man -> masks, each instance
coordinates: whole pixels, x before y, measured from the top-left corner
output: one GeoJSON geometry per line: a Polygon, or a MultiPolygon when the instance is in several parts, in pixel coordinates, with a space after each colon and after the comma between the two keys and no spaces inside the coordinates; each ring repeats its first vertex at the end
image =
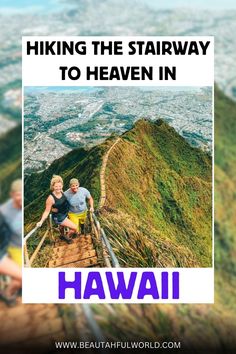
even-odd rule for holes
{"type": "Polygon", "coordinates": [[[11,186],[10,199],[2,205],[0,207],[0,274],[11,276],[11,282],[5,289],[1,289],[0,296],[8,305],[14,305],[18,291],[21,287],[22,278],[21,267],[22,263],[21,248],[22,220],[22,180],[15,180],[11,186]]]}
{"type": "Polygon", "coordinates": [[[9,244],[9,240],[11,235],[11,231],[7,225],[1,213],[0,214],[0,275],[10,276],[11,280],[10,282],[6,282],[5,278],[0,277],[0,297],[8,306],[12,306],[16,303],[16,299],[22,283],[22,272],[20,266],[18,265],[12,260],[8,257],[7,253],[7,249],[9,244]]]}
{"type": "Polygon", "coordinates": [[[65,192],[64,193],[69,203],[69,211],[68,216],[71,221],[78,226],[78,233],[84,233],[84,227],[87,214],[87,201],[90,207],[90,211],[93,212],[94,210],[94,202],[92,197],[89,191],[85,188],[79,186],[79,182],[77,178],[72,178],[70,181],[70,188],[65,192]]]}
{"type": "Polygon", "coordinates": [[[0,211],[3,215],[6,222],[11,231],[11,236],[9,242],[8,253],[11,259],[17,263],[20,267],[22,264],[22,180],[18,179],[13,182],[11,186],[10,195],[11,198],[0,207],[0,211]]]}

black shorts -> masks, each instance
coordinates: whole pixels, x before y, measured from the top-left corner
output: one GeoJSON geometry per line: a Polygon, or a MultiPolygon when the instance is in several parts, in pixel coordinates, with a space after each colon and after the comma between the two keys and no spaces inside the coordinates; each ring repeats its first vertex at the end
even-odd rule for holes
{"type": "Polygon", "coordinates": [[[67,214],[61,214],[59,215],[53,215],[52,218],[54,222],[58,225],[62,224],[65,219],[67,218],[67,214]]]}

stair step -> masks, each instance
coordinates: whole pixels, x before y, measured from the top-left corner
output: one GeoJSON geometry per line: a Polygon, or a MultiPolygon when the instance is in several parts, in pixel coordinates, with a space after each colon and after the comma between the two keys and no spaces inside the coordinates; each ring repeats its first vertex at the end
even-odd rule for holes
{"type": "Polygon", "coordinates": [[[77,254],[72,256],[59,258],[57,260],[53,260],[49,261],[49,267],[58,267],[70,263],[87,259],[88,258],[94,257],[96,255],[96,251],[95,250],[91,250],[86,252],[83,252],[83,250],[80,250],[77,254]]]}
{"type": "Polygon", "coordinates": [[[18,316],[20,317],[24,315],[26,313],[31,313],[31,315],[35,313],[33,312],[37,312],[42,310],[47,307],[48,308],[54,307],[54,305],[48,304],[50,305],[41,304],[37,304],[37,306],[34,304],[27,304],[25,307],[25,304],[22,304],[22,298],[20,297],[18,298],[17,299],[17,305],[15,306],[10,308],[2,302],[1,303],[1,308],[0,306],[1,312],[2,319],[3,318],[8,318],[6,319],[14,318],[18,316]]]}
{"type": "Polygon", "coordinates": [[[35,338],[48,335],[48,333],[58,332],[62,332],[64,328],[63,327],[63,323],[62,319],[58,317],[58,318],[49,319],[45,320],[39,320],[33,327],[31,326],[22,327],[16,331],[12,330],[11,331],[7,330],[6,332],[1,333],[1,345],[12,343],[10,344],[23,342],[29,339],[35,338]]]}
{"type": "Polygon", "coordinates": [[[61,266],[63,268],[83,268],[92,267],[98,264],[98,260],[96,255],[95,257],[85,259],[80,261],[74,262],[61,266]]]}
{"type": "MultiPolygon", "coordinates": [[[[85,240],[90,240],[92,241],[91,235],[89,234],[85,235],[79,236],[73,239],[74,242],[72,243],[77,243],[81,242],[85,240]]],[[[56,241],[56,244],[55,244],[57,247],[67,245],[66,241],[62,240],[59,237],[56,241]]]]}
{"type": "Polygon", "coordinates": [[[90,238],[86,239],[75,239],[72,244],[68,244],[65,242],[61,245],[56,244],[53,249],[55,252],[59,252],[62,251],[76,248],[80,247],[81,248],[85,246],[85,245],[89,245],[92,244],[92,239],[90,238]]]}
{"type": "Polygon", "coordinates": [[[69,250],[76,249],[80,249],[89,245],[93,245],[92,241],[87,240],[89,241],[75,242],[74,242],[70,244],[66,244],[63,246],[56,246],[53,248],[53,252],[59,252],[69,250]]]}
{"type": "Polygon", "coordinates": [[[7,321],[3,321],[1,324],[1,333],[3,333],[9,331],[11,331],[13,327],[15,332],[25,327],[28,326],[32,328],[37,325],[37,323],[43,320],[53,319],[58,317],[58,309],[54,306],[47,307],[47,306],[42,307],[38,307],[37,311],[36,312],[26,308],[24,304],[23,306],[24,306],[22,313],[17,312],[19,306],[16,306],[14,311],[11,316],[7,317],[7,321]]]}
{"type": "Polygon", "coordinates": [[[85,243],[82,248],[80,246],[82,245],[79,245],[76,247],[68,250],[67,248],[63,249],[63,250],[56,248],[53,249],[53,253],[52,260],[56,260],[59,258],[63,258],[75,255],[82,251],[83,249],[83,252],[89,251],[93,249],[94,247],[92,243],[91,244],[87,244],[85,243]]]}

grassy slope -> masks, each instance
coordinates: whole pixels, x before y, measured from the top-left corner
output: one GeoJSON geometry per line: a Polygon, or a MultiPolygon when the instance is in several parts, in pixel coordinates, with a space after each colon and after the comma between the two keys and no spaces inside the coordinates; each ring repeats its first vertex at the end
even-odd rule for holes
{"type": "Polygon", "coordinates": [[[108,338],[136,339],[145,338],[153,340],[181,340],[183,349],[187,352],[201,353],[206,352],[235,352],[236,342],[235,332],[236,328],[236,274],[235,269],[236,241],[235,237],[236,231],[235,215],[236,215],[235,183],[236,167],[235,161],[236,147],[235,139],[236,133],[236,103],[224,96],[216,87],[215,98],[215,225],[215,305],[209,305],[145,305],[141,306],[133,305],[114,305],[112,311],[106,309],[105,314],[103,305],[94,305],[98,318],[102,316],[103,320],[101,324],[108,338]]]}
{"type": "Polygon", "coordinates": [[[8,196],[10,185],[13,180],[21,177],[21,126],[19,125],[5,134],[5,135],[1,136],[0,141],[0,190],[1,190],[0,197],[0,202],[4,201],[8,196]]]}
{"type": "Polygon", "coordinates": [[[234,299],[236,298],[236,241],[235,237],[236,233],[236,179],[236,144],[235,140],[236,132],[236,103],[223,95],[217,88],[216,92],[215,123],[215,264],[217,271],[217,278],[218,292],[217,296],[224,299],[225,303],[230,307],[236,308],[234,299]],[[222,288],[222,279],[226,280],[222,288]]]}
{"type": "Polygon", "coordinates": [[[122,141],[118,144],[109,157],[106,180],[108,212],[103,213],[103,223],[112,240],[122,264],[128,266],[210,266],[212,245],[211,240],[212,209],[211,200],[211,157],[199,149],[193,148],[168,125],[162,121],[152,123],[141,119],[133,129],[122,136],[122,141]]]}

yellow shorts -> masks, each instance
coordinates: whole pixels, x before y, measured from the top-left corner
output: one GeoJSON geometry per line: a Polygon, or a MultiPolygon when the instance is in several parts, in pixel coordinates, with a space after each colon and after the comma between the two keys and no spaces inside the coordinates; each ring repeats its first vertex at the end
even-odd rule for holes
{"type": "Polygon", "coordinates": [[[79,214],[71,213],[69,211],[68,216],[69,218],[76,226],[77,224],[77,228],[78,232],[82,231],[80,229],[80,225],[84,224],[86,220],[87,215],[87,211],[83,211],[85,212],[79,214]]]}
{"type": "Polygon", "coordinates": [[[20,266],[22,266],[22,249],[18,247],[10,246],[9,246],[7,251],[11,259],[15,262],[20,266]]]}

